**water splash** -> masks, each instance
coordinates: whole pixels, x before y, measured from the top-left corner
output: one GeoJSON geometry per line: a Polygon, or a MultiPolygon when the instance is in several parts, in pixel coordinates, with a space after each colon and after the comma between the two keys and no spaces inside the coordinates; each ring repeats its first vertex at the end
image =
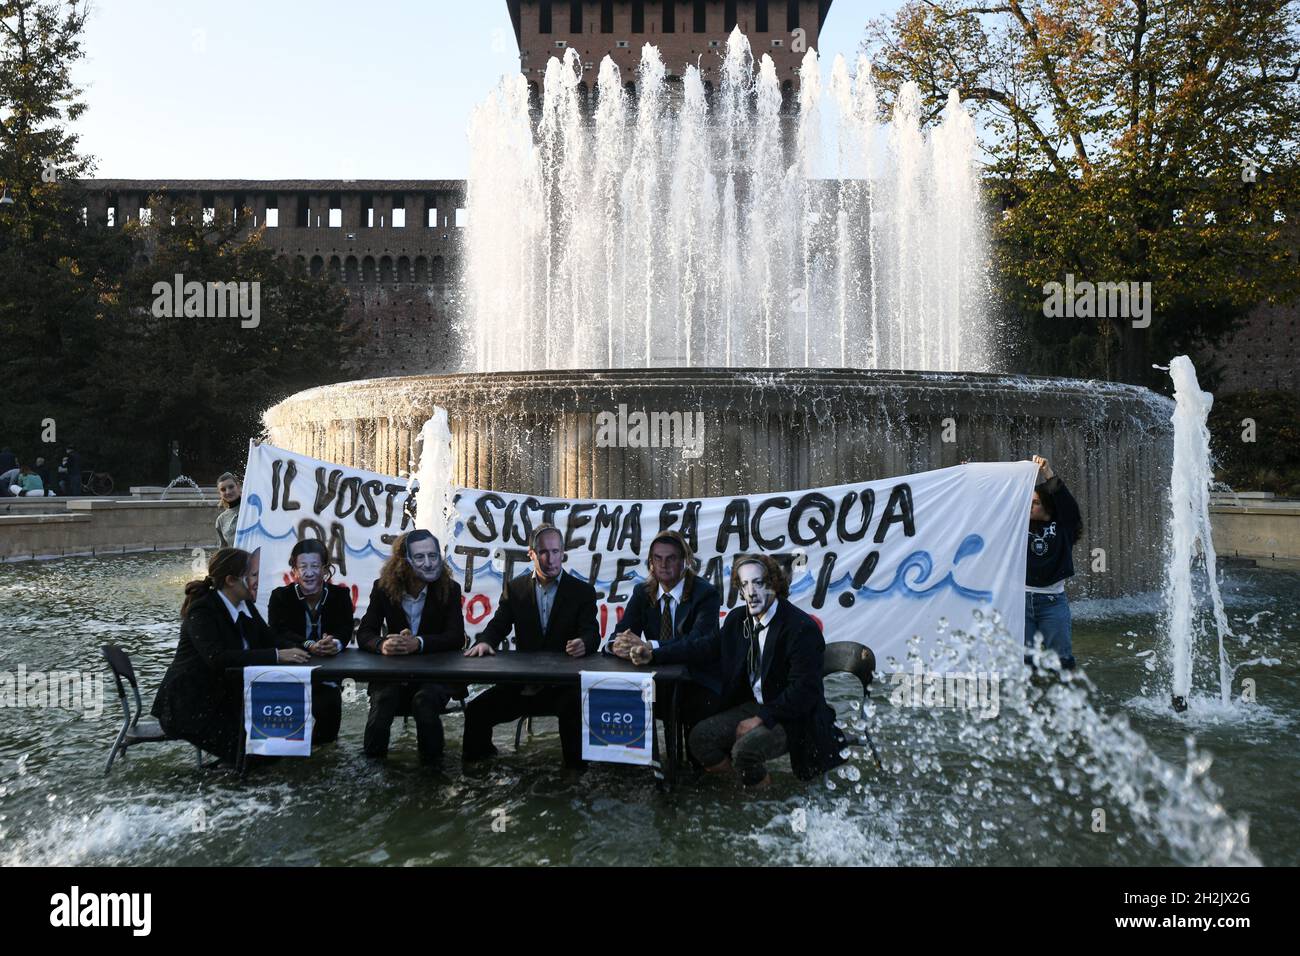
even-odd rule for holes
{"type": "Polygon", "coordinates": [[[973,126],[954,91],[927,135],[917,86],[903,86],[889,127],[879,122],[875,81],[864,57],[852,77],[842,56],[833,60],[827,85],[816,51],[808,51],[800,68],[797,107],[782,89],[771,56],[757,57],[738,29],[728,39],[716,92],[694,65],[670,78],[656,46],[645,45],[635,77],[624,76],[607,56],[591,92],[577,50],[549,60],[535,116],[524,76],[508,76],[475,112],[471,126],[465,371],[686,366],[828,367],[987,370],[992,362],[983,320],[987,289],[973,126]]]}
{"type": "MultiPolygon", "coordinates": [[[[964,864],[1069,862],[1052,849],[1071,843],[1090,852],[1077,833],[1091,833],[1098,842],[1092,853],[1109,858],[1117,849],[1141,841],[1174,863],[1189,865],[1259,865],[1250,845],[1248,819],[1231,817],[1222,805],[1222,792],[1209,776],[1212,758],[1197,747],[1193,736],[1184,737],[1186,759],[1181,767],[1160,757],[1122,714],[1107,714],[1097,701],[1098,693],[1083,671],[1062,671],[1050,650],[1039,653],[1037,674],[1030,677],[1006,628],[995,616],[979,616],[966,628],[942,632],[922,658],[920,637],[914,638],[900,681],[919,663],[927,674],[952,674],[974,665],[996,678],[997,715],[991,720],[975,710],[938,706],[907,706],[908,697],[881,687],[847,723],[853,731],[869,726],[885,760],[883,773],[856,747],[850,764],[827,776],[826,789],[866,803],[869,817],[886,833],[901,833],[920,846],[943,851],[923,862],[964,864]]],[[[839,814],[807,813],[807,853],[814,861],[839,863],[881,861],[880,833],[866,832],[847,844],[839,814]]]]}
{"type": "Polygon", "coordinates": [[[1184,710],[1191,697],[1197,639],[1204,630],[1198,615],[1198,601],[1194,585],[1194,564],[1201,559],[1212,604],[1213,622],[1217,633],[1221,704],[1228,705],[1232,678],[1223,639],[1231,634],[1219,587],[1209,508],[1209,495],[1213,480],[1208,419],[1214,396],[1201,390],[1193,364],[1186,355],[1172,359],[1169,369],[1175,388],[1174,435],[1174,455],[1170,491],[1170,553],[1165,586],[1165,613],[1172,677],[1172,699],[1175,710],[1184,710]]]}

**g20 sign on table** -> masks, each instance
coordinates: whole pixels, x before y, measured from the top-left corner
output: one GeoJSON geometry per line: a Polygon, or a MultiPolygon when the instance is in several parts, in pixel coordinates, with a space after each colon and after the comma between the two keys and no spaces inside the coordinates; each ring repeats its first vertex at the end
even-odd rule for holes
{"type": "Polygon", "coordinates": [[[582,671],[581,676],[582,737],[582,759],[641,765],[651,764],[653,739],[648,729],[653,727],[654,673],[629,675],[582,671]]]}
{"type": "Polygon", "coordinates": [[[974,610],[999,611],[1013,641],[1023,643],[1028,512],[1038,469],[1030,462],[968,464],[903,477],[763,495],[669,500],[568,500],[467,489],[455,494],[456,514],[449,564],[463,585],[467,632],[480,633],[492,615],[506,579],[528,570],[527,543],[535,526],[552,522],[564,533],[566,571],[592,583],[599,595],[598,618],[602,639],[611,634],[634,588],[645,582],[648,542],[663,528],[681,531],[694,549],[700,573],[720,589],[724,613],[738,602],[729,585],[732,562],[737,554],[760,551],[778,556],[791,572],[791,600],[818,620],[827,641],[856,641],[871,645],[881,670],[891,670],[891,656],[902,666],[910,637],[920,635],[923,651],[944,618],[955,628],[968,627],[974,610]]]}
{"type": "Polygon", "coordinates": [[[244,717],[247,754],[273,756],[310,756],[313,725],[311,674],[312,666],[254,665],[244,667],[244,717]]]}

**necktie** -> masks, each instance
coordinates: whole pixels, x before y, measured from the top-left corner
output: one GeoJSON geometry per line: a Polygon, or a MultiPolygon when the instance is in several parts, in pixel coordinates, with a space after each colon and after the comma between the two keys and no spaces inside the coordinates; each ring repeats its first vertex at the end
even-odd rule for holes
{"type": "Polygon", "coordinates": [[[662,644],[671,640],[674,632],[672,595],[665,595],[663,601],[663,605],[661,613],[661,624],[658,641],[662,644]]]}
{"type": "Polygon", "coordinates": [[[766,628],[767,624],[757,624],[756,619],[751,616],[746,618],[745,625],[749,643],[747,658],[748,672],[752,683],[761,677],[761,651],[759,643],[759,635],[766,628]]]}
{"type": "Polygon", "coordinates": [[[252,632],[252,620],[249,615],[241,613],[238,617],[237,623],[244,649],[247,650],[250,648],[250,635],[252,632]]]}

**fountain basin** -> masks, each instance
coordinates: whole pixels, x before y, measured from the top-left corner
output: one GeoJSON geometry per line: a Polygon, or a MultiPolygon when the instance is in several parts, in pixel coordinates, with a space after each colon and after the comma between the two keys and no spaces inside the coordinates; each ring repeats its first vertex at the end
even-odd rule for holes
{"type": "Polygon", "coordinates": [[[267,440],[302,454],[398,476],[415,470],[419,430],[437,406],[446,409],[452,434],[454,482],[467,487],[568,498],[682,498],[763,493],[878,479],[976,461],[1025,459],[1036,453],[1048,457],[1079,500],[1086,525],[1075,554],[1077,576],[1071,590],[1080,596],[1107,597],[1151,591],[1162,585],[1166,502],[1172,448],[1172,402],[1142,387],[1114,383],[1000,374],[768,368],[642,368],[413,376],[340,383],[299,392],[266,411],[267,440]],[[633,434],[622,446],[602,442],[602,427],[621,413],[625,420],[634,412],[703,415],[702,455],[691,457],[680,447],[633,447],[633,434]]]}

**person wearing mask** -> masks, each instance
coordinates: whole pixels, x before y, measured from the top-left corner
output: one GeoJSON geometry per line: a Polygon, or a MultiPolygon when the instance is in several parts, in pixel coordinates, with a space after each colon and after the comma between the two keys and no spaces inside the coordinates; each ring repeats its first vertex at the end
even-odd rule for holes
{"type": "Polygon", "coordinates": [[[243,727],[242,685],[229,674],[229,668],[280,663],[299,665],[309,662],[309,653],[273,631],[261,617],[256,607],[260,555],[225,547],[217,551],[209,563],[205,578],[187,583],[181,611],[182,625],[175,655],[162,680],[151,711],[164,731],[230,763],[236,761],[243,727]]]}
{"type": "MultiPolygon", "coordinates": [[[[369,603],[356,633],[360,649],[382,655],[423,654],[464,649],[465,636],[460,585],[445,568],[440,542],[430,531],[419,529],[398,537],[372,588],[369,603]]],[[[444,750],[444,734],[440,716],[452,696],[462,689],[431,681],[371,682],[369,686],[370,707],[364,737],[364,749],[367,757],[380,758],[387,756],[392,722],[397,715],[414,715],[417,733],[417,747],[422,764],[440,767],[444,750]]]]}
{"type": "MultiPolygon", "coordinates": [[[[677,531],[664,530],[650,542],[647,563],[648,576],[644,585],[633,589],[628,605],[604,651],[628,660],[632,648],[645,643],[654,649],[675,640],[694,640],[711,637],[719,628],[721,598],[716,588],[694,572],[692,550],[684,536],[677,531]]],[[[681,712],[687,731],[700,720],[717,712],[722,677],[715,661],[690,667],[690,680],[681,687],[681,712]]],[[[657,692],[656,701],[667,698],[657,692]]]]}
{"type": "Polygon", "coordinates": [[[835,713],[825,700],[822,679],[824,640],[815,620],[788,600],[789,581],[779,563],[769,555],[755,554],[738,556],[731,571],[731,588],[740,594],[743,604],[731,611],[719,632],[697,640],[668,642],[655,649],[643,644],[631,649],[631,660],[638,665],[718,662],[722,679],[721,712],[698,722],[687,737],[692,755],[711,773],[737,771],[745,787],[764,787],[772,782],[765,762],[788,752],[795,776],[807,780],[844,762],[845,737],[835,726],[835,713]]]}
{"type": "MultiPolygon", "coordinates": [[[[1082,521],[1079,506],[1068,489],[1045,458],[1035,455],[1032,460],[1039,466],[1038,481],[1031,500],[1025,605],[1025,648],[1034,648],[1040,632],[1045,646],[1056,653],[1063,671],[1076,667],[1072,649],[1072,616],[1065,590],[1065,581],[1074,574],[1072,550],[1081,535],[1082,521]]],[[[1026,652],[1025,661],[1032,665],[1032,655],[1026,652]]]]}
{"type": "Polygon", "coordinates": [[[229,471],[222,474],[218,480],[219,512],[216,521],[216,529],[220,547],[233,547],[238,523],[242,492],[242,483],[239,477],[229,471]]]}
{"type": "MultiPolygon", "coordinates": [[[[317,539],[304,539],[295,544],[290,555],[290,568],[294,582],[272,590],[268,607],[268,622],[273,631],[291,639],[314,657],[328,657],[336,655],[351,641],[354,621],[351,594],[345,586],[329,584],[334,570],[324,543],[317,539]]],[[[313,747],[337,740],[342,713],[342,692],[337,681],[313,685],[313,747]]]]}
{"type": "MultiPolygon", "coordinates": [[[[562,533],[553,525],[541,525],[531,535],[529,553],[533,571],[507,582],[492,619],[465,654],[474,657],[495,654],[500,644],[513,632],[517,653],[563,653],[577,659],[596,652],[598,644],[597,601],[593,586],[563,571],[564,553],[562,533]]],[[[558,718],[564,766],[578,770],[586,766],[581,757],[581,695],[578,686],[526,686],[497,684],[473,699],[466,707],[462,759],[469,762],[497,754],[491,735],[496,725],[528,716],[554,716],[558,718]]]]}

